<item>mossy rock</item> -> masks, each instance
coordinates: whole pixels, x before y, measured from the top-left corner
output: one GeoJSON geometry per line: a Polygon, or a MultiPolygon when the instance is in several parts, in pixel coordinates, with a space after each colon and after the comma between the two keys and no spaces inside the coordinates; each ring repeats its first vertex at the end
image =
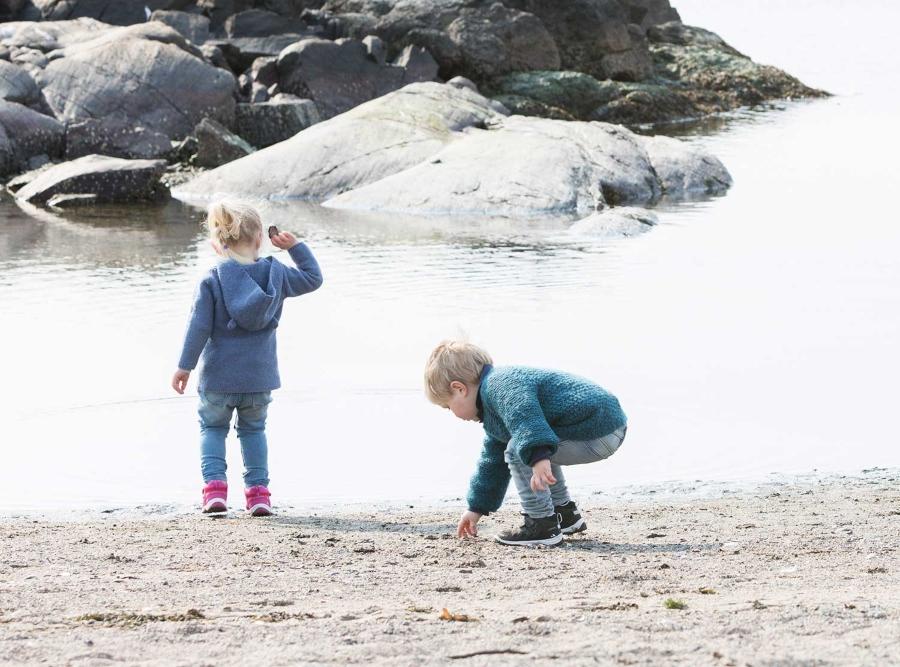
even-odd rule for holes
{"type": "Polygon", "coordinates": [[[512,73],[490,83],[485,87],[488,94],[501,100],[508,97],[512,97],[517,108],[526,106],[519,100],[526,99],[550,109],[562,110],[571,117],[583,119],[590,117],[594,109],[621,96],[625,84],[613,81],[600,81],[587,74],[571,71],[532,71],[512,73]]]}
{"type": "MultiPolygon", "coordinates": [[[[511,74],[496,80],[487,87],[490,94],[515,114],[574,120],[593,120],[629,124],[660,122],[677,118],[692,117],[707,112],[708,107],[699,107],[685,90],[682,84],[668,80],[634,83],[608,80],[600,81],[586,74],[567,71],[537,71],[511,74]]],[[[712,112],[720,108],[713,105],[712,112]]]]}

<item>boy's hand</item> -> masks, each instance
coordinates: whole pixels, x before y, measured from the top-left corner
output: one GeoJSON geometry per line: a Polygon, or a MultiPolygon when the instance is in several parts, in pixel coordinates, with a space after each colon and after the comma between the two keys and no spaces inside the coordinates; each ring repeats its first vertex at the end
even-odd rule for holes
{"type": "Polygon", "coordinates": [[[530,484],[532,491],[543,491],[551,485],[556,483],[556,478],[552,475],[550,459],[543,459],[532,466],[533,473],[530,484]]]}
{"type": "Polygon", "coordinates": [[[464,512],[459,521],[457,528],[457,536],[461,538],[472,537],[477,537],[477,524],[482,515],[476,512],[470,511],[464,512]]]}
{"type": "Polygon", "coordinates": [[[299,242],[295,236],[289,232],[280,232],[274,235],[270,239],[272,244],[281,249],[287,250],[298,244],[299,242]]]}
{"type": "Polygon", "coordinates": [[[190,375],[190,371],[186,371],[178,368],[173,376],[171,384],[174,390],[179,394],[183,394],[187,384],[190,375]]]}

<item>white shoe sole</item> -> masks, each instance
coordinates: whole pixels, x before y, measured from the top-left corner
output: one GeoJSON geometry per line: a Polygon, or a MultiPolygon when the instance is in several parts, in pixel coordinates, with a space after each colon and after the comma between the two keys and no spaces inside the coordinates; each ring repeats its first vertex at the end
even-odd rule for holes
{"type": "Polygon", "coordinates": [[[257,504],[247,509],[248,513],[252,516],[270,516],[272,512],[271,506],[264,504],[257,504]]]}
{"type": "Polygon", "coordinates": [[[563,535],[560,533],[559,535],[549,538],[537,540],[528,540],[518,541],[504,540],[499,536],[495,536],[495,540],[501,544],[513,546],[535,546],[540,545],[553,546],[559,544],[563,539],[563,535]]]}
{"type": "Polygon", "coordinates": [[[565,535],[569,535],[581,532],[586,529],[586,522],[582,516],[577,522],[570,526],[561,529],[561,532],[565,535]]]}
{"type": "Polygon", "coordinates": [[[223,500],[219,499],[212,499],[203,506],[202,511],[204,513],[210,513],[227,512],[227,505],[223,500]]]}

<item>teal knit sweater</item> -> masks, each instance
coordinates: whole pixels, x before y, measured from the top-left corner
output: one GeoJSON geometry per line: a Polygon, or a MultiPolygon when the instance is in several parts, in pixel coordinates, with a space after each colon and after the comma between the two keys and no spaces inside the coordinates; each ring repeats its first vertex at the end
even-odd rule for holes
{"type": "Polygon", "coordinates": [[[615,396],[589,380],[561,372],[517,366],[492,368],[488,365],[482,375],[478,396],[481,407],[485,438],[482,453],[471,481],[467,499],[469,509],[482,514],[496,511],[502,503],[510,480],[510,473],[504,458],[505,451],[509,448],[527,466],[535,448],[549,448],[552,456],[561,440],[590,440],[608,435],[626,424],[626,417],[615,396]]]}

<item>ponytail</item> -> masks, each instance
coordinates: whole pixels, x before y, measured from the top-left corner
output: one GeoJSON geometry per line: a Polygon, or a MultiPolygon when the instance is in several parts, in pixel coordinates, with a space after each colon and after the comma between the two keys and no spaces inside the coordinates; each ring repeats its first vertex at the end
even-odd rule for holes
{"type": "Polygon", "coordinates": [[[258,212],[251,206],[242,202],[232,202],[220,200],[212,203],[208,207],[206,224],[211,239],[221,250],[224,255],[241,263],[252,263],[253,259],[246,256],[235,250],[235,246],[250,245],[254,244],[262,234],[262,223],[258,212]]]}

